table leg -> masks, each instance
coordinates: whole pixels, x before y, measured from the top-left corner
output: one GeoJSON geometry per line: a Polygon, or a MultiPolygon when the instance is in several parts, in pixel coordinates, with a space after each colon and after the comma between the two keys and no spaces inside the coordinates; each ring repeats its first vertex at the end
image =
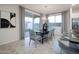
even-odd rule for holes
{"type": "Polygon", "coordinates": [[[42,39],[42,45],[43,43],[43,37],[42,39]]]}

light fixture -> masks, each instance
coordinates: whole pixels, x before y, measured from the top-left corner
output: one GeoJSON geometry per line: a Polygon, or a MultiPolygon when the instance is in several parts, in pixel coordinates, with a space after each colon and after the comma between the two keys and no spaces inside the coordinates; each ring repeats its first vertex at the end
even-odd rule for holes
{"type": "Polygon", "coordinates": [[[42,20],[46,20],[46,15],[42,15],[42,20]]]}

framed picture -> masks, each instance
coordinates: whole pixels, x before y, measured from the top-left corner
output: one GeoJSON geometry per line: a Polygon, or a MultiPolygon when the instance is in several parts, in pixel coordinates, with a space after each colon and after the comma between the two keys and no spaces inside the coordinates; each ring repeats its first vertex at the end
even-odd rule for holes
{"type": "Polygon", "coordinates": [[[11,12],[1,11],[0,12],[0,28],[15,28],[16,26],[16,14],[11,12]]]}

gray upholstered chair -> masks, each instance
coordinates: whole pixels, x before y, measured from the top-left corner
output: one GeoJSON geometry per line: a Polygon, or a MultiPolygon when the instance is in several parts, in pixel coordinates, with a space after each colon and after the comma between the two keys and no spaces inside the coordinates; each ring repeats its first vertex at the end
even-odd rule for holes
{"type": "Polygon", "coordinates": [[[29,47],[32,39],[35,43],[35,47],[37,47],[37,42],[42,39],[40,35],[36,35],[36,32],[32,31],[34,30],[29,30],[30,38],[29,45],[29,47]]]}
{"type": "Polygon", "coordinates": [[[55,29],[52,29],[51,32],[51,39],[53,37],[54,39],[55,33],[55,29]]]}
{"type": "Polygon", "coordinates": [[[49,32],[48,34],[44,34],[43,37],[44,40],[48,40],[48,36],[49,32]]]}
{"type": "Polygon", "coordinates": [[[53,30],[49,31],[48,38],[51,39],[54,37],[54,33],[55,29],[51,29],[53,30]]]}

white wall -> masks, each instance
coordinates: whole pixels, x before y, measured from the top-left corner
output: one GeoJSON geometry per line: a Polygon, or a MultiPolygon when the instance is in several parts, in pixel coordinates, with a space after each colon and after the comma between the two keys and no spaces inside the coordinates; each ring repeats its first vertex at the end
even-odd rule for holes
{"type": "Polygon", "coordinates": [[[77,9],[72,9],[72,18],[79,18],[79,8],[75,8],[77,9]]]}
{"type": "Polygon", "coordinates": [[[20,20],[19,7],[18,5],[0,5],[0,10],[3,11],[12,12],[16,13],[16,28],[0,28],[0,45],[12,42],[20,39],[20,25],[19,27],[20,23],[20,20]]]}
{"type": "Polygon", "coordinates": [[[71,19],[72,21],[71,17],[72,13],[72,9],[69,9],[69,10],[62,12],[62,21],[63,25],[62,23],[62,29],[63,31],[61,32],[65,33],[69,33],[70,31],[71,29],[72,31],[72,23],[71,19]]]}

